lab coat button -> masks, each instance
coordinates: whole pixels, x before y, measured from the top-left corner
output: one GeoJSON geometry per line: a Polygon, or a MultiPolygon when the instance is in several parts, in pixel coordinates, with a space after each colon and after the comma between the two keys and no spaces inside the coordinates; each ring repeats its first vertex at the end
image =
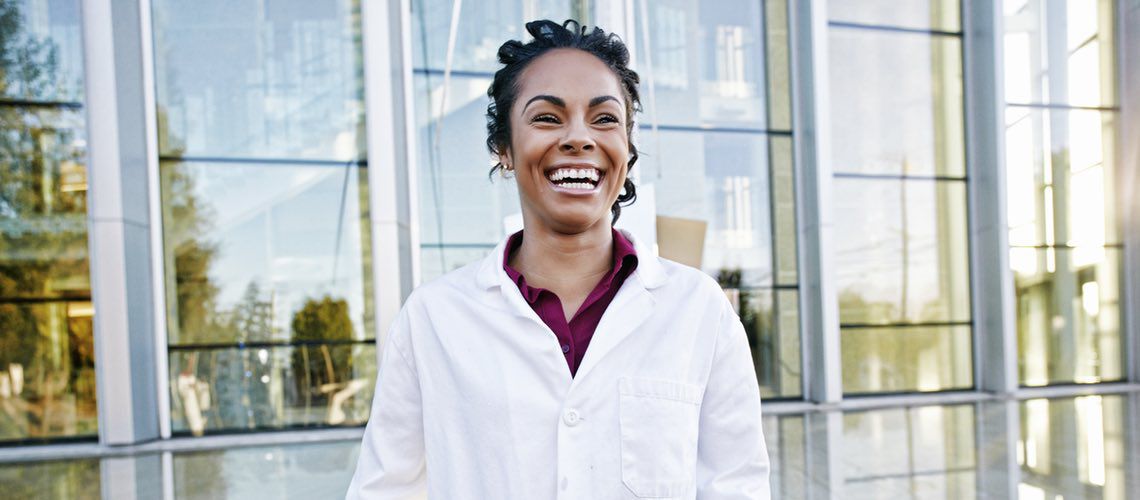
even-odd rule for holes
{"type": "Polygon", "coordinates": [[[566,411],[563,418],[564,422],[569,426],[576,426],[580,422],[581,418],[580,414],[574,409],[569,409],[571,410],[566,411]]]}
{"type": "Polygon", "coordinates": [[[570,347],[568,344],[564,344],[560,347],[562,347],[562,352],[564,353],[568,353],[570,349],[570,347]]]}

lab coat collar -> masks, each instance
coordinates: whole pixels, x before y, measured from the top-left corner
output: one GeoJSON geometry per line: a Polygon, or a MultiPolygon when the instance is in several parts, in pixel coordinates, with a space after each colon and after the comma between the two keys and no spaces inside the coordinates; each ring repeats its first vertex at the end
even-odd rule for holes
{"type": "MultiPolygon", "coordinates": [[[[654,251],[644,243],[640,241],[627,230],[618,229],[633,245],[638,257],[638,265],[633,276],[637,277],[634,282],[642,284],[647,289],[657,288],[665,283],[666,279],[665,273],[654,251]]],[[[484,258],[479,267],[476,277],[477,284],[480,289],[488,289],[513,283],[503,268],[502,264],[509,237],[509,235],[500,241],[493,251],[484,258]]]]}
{"type": "MultiPolygon", "coordinates": [[[[596,367],[603,358],[651,316],[656,302],[650,290],[665,285],[666,275],[658,258],[652,249],[636,239],[630,232],[618,229],[633,244],[638,256],[638,267],[626,280],[603,315],[588,349],[576,374],[571,381],[571,387],[596,367]]],[[[479,289],[488,290],[496,287],[517,314],[527,318],[539,325],[547,327],[523,297],[516,284],[505,271],[502,265],[509,235],[480,264],[476,279],[479,289]]]]}

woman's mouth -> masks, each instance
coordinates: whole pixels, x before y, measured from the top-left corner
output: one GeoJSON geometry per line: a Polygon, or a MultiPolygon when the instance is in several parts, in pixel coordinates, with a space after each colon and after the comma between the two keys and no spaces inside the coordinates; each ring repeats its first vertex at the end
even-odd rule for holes
{"type": "Polygon", "coordinates": [[[584,194],[596,192],[601,180],[604,176],[602,172],[596,168],[590,167],[574,168],[576,167],[562,167],[553,169],[547,172],[546,176],[550,182],[554,185],[557,191],[565,192],[575,194],[584,194]]]}

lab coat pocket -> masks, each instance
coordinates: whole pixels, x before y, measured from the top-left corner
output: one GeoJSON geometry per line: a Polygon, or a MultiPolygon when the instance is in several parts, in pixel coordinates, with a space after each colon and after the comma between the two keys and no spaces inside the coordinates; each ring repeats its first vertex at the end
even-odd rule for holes
{"type": "Polygon", "coordinates": [[[625,485],[639,498],[665,498],[683,496],[692,488],[695,477],[699,413],[702,391],[700,386],[662,380],[635,378],[620,378],[619,382],[620,400],[620,425],[622,478],[625,485]]]}

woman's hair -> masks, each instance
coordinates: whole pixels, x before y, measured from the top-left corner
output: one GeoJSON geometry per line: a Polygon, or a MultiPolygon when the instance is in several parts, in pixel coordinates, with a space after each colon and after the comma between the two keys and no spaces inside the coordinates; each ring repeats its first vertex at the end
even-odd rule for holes
{"type": "MultiPolygon", "coordinates": [[[[608,33],[596,27],[590,30],[573,20],[567,20],[561,25],[549,20],[537,20],[526,24],[527,30],[534,38],[526,44],[516,40],[507,41],[498,49],[498,58],[503,67],[496,72],[488,91],[491,101],[487,109],[487,145],[492,154],[499,155],[505,154],[511,143],[510,113],[519,93],[519,77],[529,64],[543,54],[553,49],[568,48],[578,49],[594,55],[607,65],[616,75],[622,88],[627,119],[626,125],[630,156],[627,166],[630,171],[639,157],[630,135],[634,124],[634,112],[641,110],[638,89],[639,75],[628,67],[630,56],[628,49],[616,34],[608,33]]],[[[626,176],[623,189],[612,206],[613,222],[617,221],[623,204],[629,206],[636,198],[635,184],[626,176]]],[[[504,169],[504,165],[500,161],[491,170],[491,174],[504,169]]]]}

